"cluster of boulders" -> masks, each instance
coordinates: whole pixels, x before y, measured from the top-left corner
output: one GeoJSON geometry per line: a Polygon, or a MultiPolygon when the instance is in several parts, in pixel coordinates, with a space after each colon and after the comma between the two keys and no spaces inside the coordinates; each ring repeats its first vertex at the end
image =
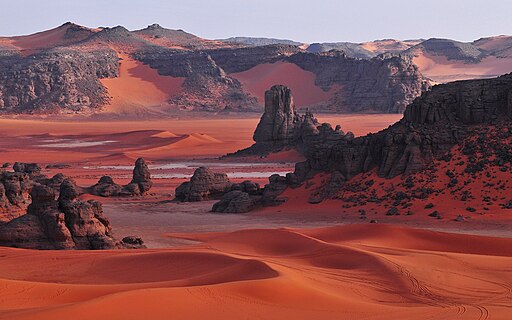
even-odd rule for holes
{"type": "Polygon", "coordinates": [[[235,183],[231,182],[225,173],[218,173],[204,167],[197,168],[189,181],[185,182],[176,188],[175,199],[177,201],[189,202],[213,200],[219,200],[212,207],[212,212],[233,213],[243,213],[248,212],[260,205],[272,205],[277,203],[276,197],[285,190],[283,183],[279,189],[274,187],[278,185],[277,180],[285,178],[278,175],[274,175],[270,177],[271,183],[262,188],[258,183],[247,180],[240,183],[235,183]]]}
{"type": "MultiPolygon", "coordinates": [[[[83,201],[78,197],[88,189],[78,187],[73,180],[60,173],[49,178],[41,173],[41,168],[38,164],[16,162],[13,167],[13,171],[1,171],[0,176],[0,245],[36,249],[103,249],[126,248],[144,248],[142,239],[132,236],[126,237],[118,242],[112,235],[112,228],[108,219],[104,216],[101,203],[93,200],[83,201]]],[[[143,159],[138,159],[134,171],[134,177],[127,190],[135,190],[125,195],[142,194],[148,191],[151,186],[150,176],[143,159]]]]}
{"type": "Polygon", "coordinates": [[[143,158],[138,158],[135,163],[132,180],[129,184],[123,186],[115,183],[112,177],[108,176],[102,176],[96,184],[88,188],[88,192],[94,195],[105,197],[134,196],[145,195],[151,188],[153,184],[151,179],[151,175],[148,166],[143,158]]]}
{"type": "MultiPolygon", "coordinates": [[[[35,184],[30,192],[31,200],[27,213],[0,226],[0,245],[36,249],[108,249],[128,247],[132,248],[131,237],[127,238],[128,243],[125,247],[124,239],[117,242],[112,235],[112,229],[109,221],[103,214],[101,203],[93,200],[85,201],[78,199],[80,191],[71,179],[67,179],[61,184],[58,199],[56,199],[55,191],[45,185],[35,184]]],[[[142,241],[139,247],[143,247],[142,241]]]]}
{"type": "Polygon", "coordinates": [[[215,199],[227,192],[230,189],[232,184],[225,173],[216,173],[204,167],[197,168],[189,181],[185,182],[176,188],[175,195],[176,200],[180,201],[189,202],[201,201],[215,199]]]}

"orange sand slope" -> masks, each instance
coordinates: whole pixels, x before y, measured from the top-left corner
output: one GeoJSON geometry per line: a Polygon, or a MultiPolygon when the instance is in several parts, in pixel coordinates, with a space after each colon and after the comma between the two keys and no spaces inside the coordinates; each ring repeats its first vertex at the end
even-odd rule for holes
{"type": "Polygon", "coordinates": [[[319,87],[315,85],[315,80],[316,76],[311,72],[303,70],[298,66],[292,63],[282,62],[278,62],[271,64],[262,64],[243,72],[231,74],[229,75],[240,81],[245,89],[250,93],[257,98],[260,103],[264,103],[264,92],[273,85],[278,84],[282,84],[287,86],[292,90],[296,106],[305,106],[312,105],[329,100],[333,96],[335,89],[334,87],[328,91],[324,91],[319,87]]]}
{"type": "Polygon", "coordinates": [[[139,111],[144,111],[151,107],[159,107],[165,104],[169,98],[177,94],[181,91],[182,85],[184,78],[177,78],[159,75],[157,70],[132,59],[127,55],[121,54],[120,68],[119,69],[120,74],[118,78],[106,79],[101,79],[101,83],[107,88],[109,94],[112,98],[110,103],[103,112],[116,113],[131,113],[139,111]]]}
{"type": "Polygon", "coordinates": [[[277,229],[243,230],[229,233],[179,234],[172,237],[192,239],[203,242],[193,246],[170,249],[126,251],[76,252],[37,251],[1,248],[0,278],[0,319],[88,319],[97,318],[120,319],[417,319],[507,319],[512,309],[512,239],[494,238],[449,234],[390,226],[365,224],[341,226],[318,229],[277,229]]]}
{"type": "Polygon", "coordinates": [[[465,80],[479,78],[490,78],[512,72],[512,57],[503,58],[489,57],[483,58],[481,62],[475,64],[471,63],[466,63],[454,60],[449,60],[443,56],[437,56],[423,53],[413,58],[413,61],[424,75],[439,83],[444,83],[459,80],[465,80]]]}

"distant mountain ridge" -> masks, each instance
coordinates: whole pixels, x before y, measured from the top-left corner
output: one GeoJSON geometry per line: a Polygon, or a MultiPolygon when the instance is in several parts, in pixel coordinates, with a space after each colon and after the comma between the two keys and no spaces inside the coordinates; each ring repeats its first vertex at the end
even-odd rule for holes
{"type": "Polygon", "coordinates": [[[141,30],[130,31],[123,27],[88,28],[68,22],[59,27],[27,36],[0,37],[0,113],[63,113],[130,112],[158,114],[189,111],[223,112],[260,111],[262,107],[261,88],[276,84],[285,84],[294,91],[298,108],[309,108],[318,112],[400,112],[419,95],[430,88],[430,81],[422,73],[422,62],[417,57],[443,55],[458,62],[476,64],[490,56],[508,61],[509,37],[480,39],[471,45],[457,44],[435,40],[409,41],[383,40],[361,44],[343,44],[345,51],[332,50],[326,43],[307,48],[302,44],[287,40],[239,37],[221,41],[204,39],[181,30],[166,29],[155,23],[141,30]],[[140,90],[135,95],[123,94],[123,90],[140,90]],[[144,94],[151,98],[145,101],[144,94]]]}

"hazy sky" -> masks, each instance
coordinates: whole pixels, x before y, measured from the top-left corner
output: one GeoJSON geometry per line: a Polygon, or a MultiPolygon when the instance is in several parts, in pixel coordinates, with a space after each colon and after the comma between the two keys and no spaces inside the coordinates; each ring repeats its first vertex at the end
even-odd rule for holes
{"type": "Polygon", "coordinates": [[[283,38],[306,42],[324,42],[345,41],[358,42],[386,38],[405,39],[439,37],[469,41],[485,36],[504,34],[512,34],[512,0],[349,0],[213,0],[207,1],[191,0],[0,0],[0,35],[14,35],[27,34],[55,27],[69,21],[90,27],[123,25],[129,29],[139,29],[153,23],[158,23],[167,28],[182,29],[202,37],[211,39],[235,36],[250,36],[283,38]]]}

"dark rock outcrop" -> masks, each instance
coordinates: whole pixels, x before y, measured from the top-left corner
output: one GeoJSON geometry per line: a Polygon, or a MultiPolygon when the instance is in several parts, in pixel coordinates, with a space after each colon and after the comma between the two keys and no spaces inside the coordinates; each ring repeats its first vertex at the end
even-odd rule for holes
{"type": "Polygon", "coordinates": [[[30,202],[30,194],[34,182],[30,180],[29,174],[18,172],[0,172],[0,224],[5,223],[25,213],[30,202]]]}
{"type": "Polygon", "coordinates": [[[254,133],[253,139],[257,143],[283,144],[284,145],[292,143],[296,139],[302,118],[296,113],[292,95],[290,89],[282,85],[275,85],[269,90],[265,92],[265,109],[262,117],[254,133]]]}
{"type": "MultiPolygon", "coordinates": [[[[480,127],[489,125],[503,129],[499,132],[508,132],[512,116],[512,74],[493,79],[462,81],[436,86],[431,91],[424,94],[407,107],[404,116],[400,121],[380,132],[357,138],[350,132],[345,134],[339,126],[333,129],[329,124],[318,124],[310,114],[302,116],[296,114],[288,90],[281,86],[272,88],[269,95],[269,105],[258,126],[255,136],[256,143],[249,148],[235,153],[235,155],[248,155],[261,154],[280,150],[287,147],[299,149],[307,160],[296,164],[295,171],[285,177],[273,176],[263,192],[263,205],[277,204],[286,200],[279,197],[288,186],[296,187],[319,173],[328,173],[330,177],[321,188],[316,189],[309,199],[311,203],[317,203],[336,194],[339,189],[352,177],[375,169],[378,177],[391,178],[401,175],[408,176],[423,169],[435,160],[450,157],[449,152],[452,147],[465,140],[470,136],[481,137],[480,127]]],[[[496,153],[503,172],[507,171],[508,152],[496,144],[496,153]]],[[[479,172],[486,162],[482,160],[467,166],[466,172],[471,173],[479,172]]],[[[470,147],[475,144],[467,142],[464,148],[465,153],[477,152],[470,147]]],[[[454,187],[458,183],[457,179],[451,179],[450,186],[454,187]]],[[[483,149],[480,153],[493,155],[483,149]]],[[[407,186],[413,184],[413,180],[408,180],[407,186]]]]}
{"type": "Polygon", "coordinates": [[[138,158],[135,163],[132,180],[129,184],[122,186],[114,182],[114,180],[109,176],[103,176],[99,179],[98,183],[88,188],[88,192],[94,195],[105,197],[130,196],[143,196],[150,190],[153,184],[151,179],[151,175],[148,166],[143,158],[138,158]]]}
{"type": "Polygon", "coordinates": [[[153,184],[151,179],[151,175],[148,166],[143,158],[138,158],[135,163],[135,166],[133,172],[133,177],[130,185],[135,185],[138,190],[138,194],[143,195],[147,193],[151,188],[153,184]]]}
{"type": "Polygon", "coordinates": [[[100,49],[88,52],[61,48],[56,48],[26,57],[12,56],[0,59],[0,111],[15,113],[43,113],[90,112],[100,108],[109,100],[106,90],[98,79],[118,76],[118,57],[113,49],[100,49]]]}
{"type": "MultiPolygon", "coordinates": [[[[276,85],[265,92],[265,111],[260,120],[253,136],[255,144],[248,148],[227,156],[265,155],[269,153],[283,150],[293,148],[302,152],[304,148],[304,142],[318,136],[325,136],[330,129],[330,125],[324,124],[320,126],[317,120],[310,111],[303,114],[296,113],[291,90],[285,86],[281,85],[276,85]]],[[[345,136],[340,127],[336,127],[333,134],[329,139],[336,139],[345,136]]]]}
{"type": "Polygon", "coordinates": [[[81,191],[72,180],[68,179],[62,182],[57,201],[55,192],[52,188],[39,184],[35,184],[30,193],[32,201],[28,207],[26,214],[14,219],[0,227],[0,245],[34,249],[96,249],[131,248],[142,247],[144,243],[130,240],[116,241],[111,234],[112,229],[109,221],[103,214],[101,203],[92,200],[84,202],[78,198],[81,191]]]}
{"type": "Polygon", "coordinates": [[[33,174],[39,174],[41,170],[41,168],[39,164],[35,163],[31,163],[15,162],[14,166],[13,164],[13,168],[14,172],[17,172],[26,173],[30,175],[33,174]]]}
{"type": "Polygon", "coordinates": [[[225,193],[230,190],[232,184],[225,173],[216,173],[205,167],[197,168],[189,181],[185,182],[176,188],[175,195],[175,199],[179,201],[190,202],[202,201],[215,199],[220,197],[225,193]]]}
{"type": "Polygon", "coordinates": [[[215,203],[212,208],[212,212],[223,213],[245,213],[250,211],[262,203],[264,189],[260,188],[259,184],[249,180],[246,180],[240,183],[235,183],[231,185],[230,191],[223,195],[219,202],[215,203]]]}
{"type": "Polygon", "coordinates": [[[239,190],[235,190],[227,193],[222,196],[221,200],[213,205],[212,210],[213,212],[226,213],[245,213],[250,211],[256,206],[257,200],[249,195],[248,193],[239,190]]]}
{"type": "Polygon", "coordinates": [[[378,133],[356,138],[344,136],[340,139],[334,137],[336,131],[329,127],[319,128],[319,133],[303,140],[304,154],[307,160],[299,165],[293,175],[296,181],[303,181],[319,172],[337,173],[342,178],[336,180],[338,185],[358,174],[375,169],[380,177],[390,178],[402,175],[408,175],[424,168],[434,159],[440,159],[448,154],[451,148],[463,140],[483,125],[508,124],[512,119],[512,75],[506,75],[494,79],[462,81],[436,86],[429,92],[424,94],[407,107],[403,119],[386,129],[378,133]]]}

